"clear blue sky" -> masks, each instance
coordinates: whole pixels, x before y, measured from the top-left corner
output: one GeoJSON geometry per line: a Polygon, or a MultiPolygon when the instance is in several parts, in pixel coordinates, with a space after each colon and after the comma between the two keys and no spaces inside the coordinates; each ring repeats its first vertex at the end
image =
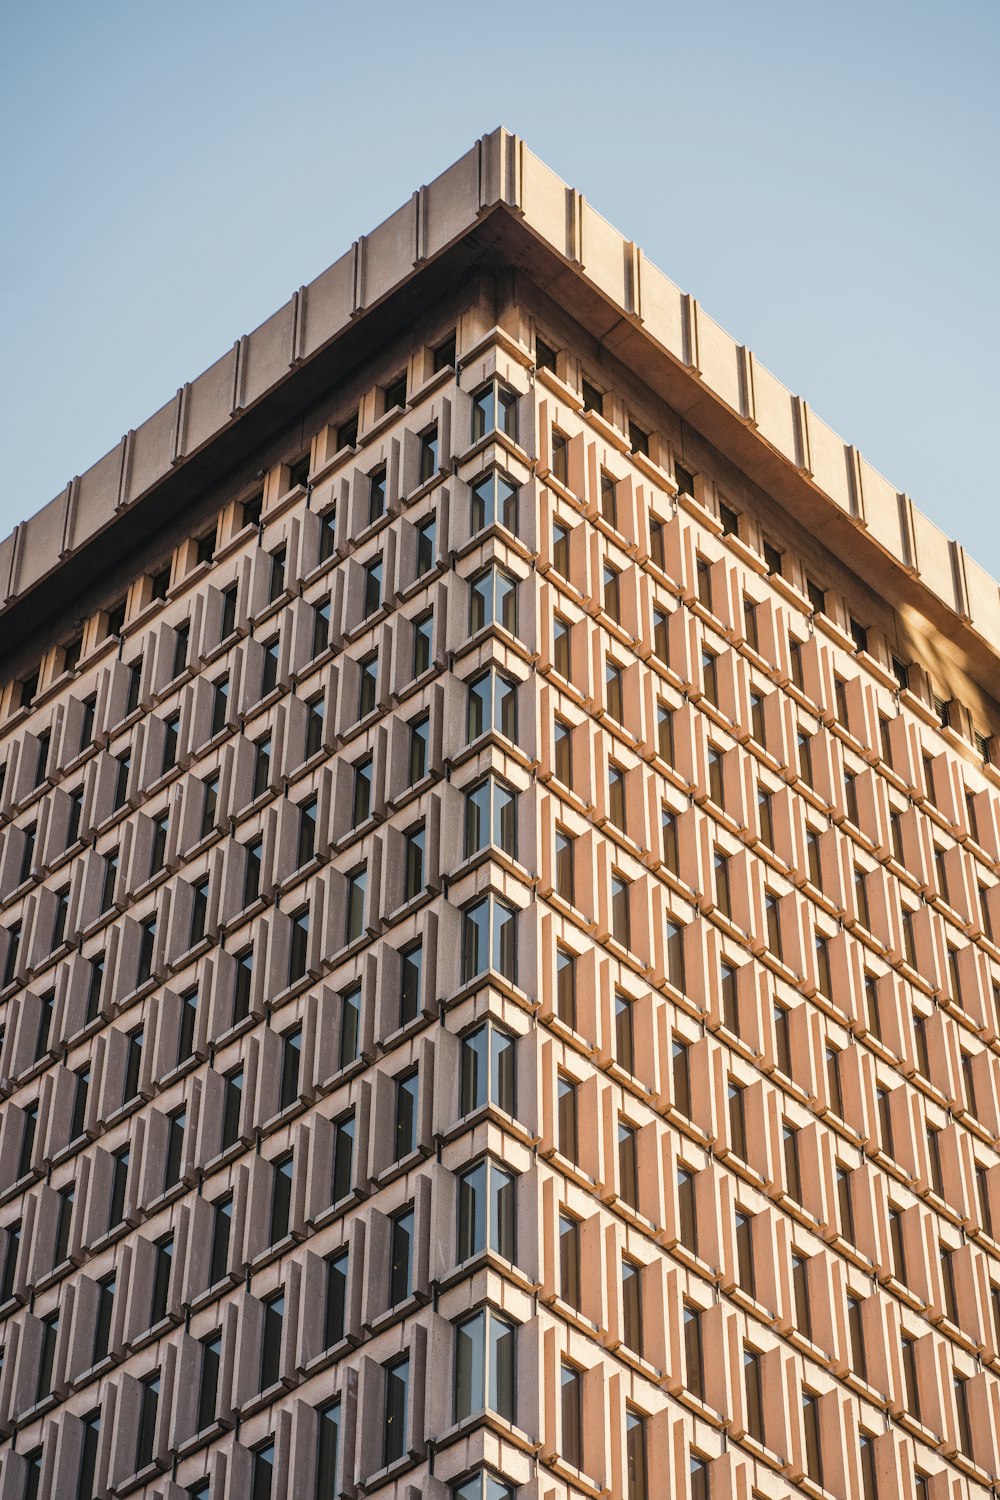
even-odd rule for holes
{"type": "Polygon", "coordinates": [[[1000,6],[993,0],[809,3],[664,0],[658,4],[455,3],[352,5],[307,0],[175,0],[171,5],[8,1],[0,21],[0,170],[5,229],[0,247],[3,372],[0,534],[34,511],[326,265],[498,122],[524,135],[531,146],[893,482],[1000,576],[1000,496],[998,492],[998,105],[1000,6]]]}

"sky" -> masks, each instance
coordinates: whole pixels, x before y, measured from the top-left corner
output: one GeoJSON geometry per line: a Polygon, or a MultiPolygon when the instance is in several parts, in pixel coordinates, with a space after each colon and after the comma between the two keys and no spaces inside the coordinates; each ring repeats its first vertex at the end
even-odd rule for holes
{"type": "Polygon", "coordinates": [[[173,0],[172,4],[8,0],[0,15],[0,453],[0,536],[39,508],[304,284],[498,123],[509,127],[630,239],[931,518],[1000,578],[1000,497],[997,479],[1000,192],[1000,7],[995,0],[882,0],[557,3],[548,0],[364,5],[301,0],[173,0]]]}

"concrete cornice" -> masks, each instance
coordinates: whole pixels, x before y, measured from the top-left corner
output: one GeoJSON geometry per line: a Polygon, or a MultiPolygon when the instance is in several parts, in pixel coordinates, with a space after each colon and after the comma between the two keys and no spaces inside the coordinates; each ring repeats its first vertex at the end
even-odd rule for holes
{"type": "Polygon", "coordinates": [[[155,524],[154,498],[176,509],[296,407],[332,378],[373,334],[386,337],[387,321],[413,307],[413,282],[433,284],[488,250],[524,267],[619,359],[655,387],[674,408],[874,586],[911,602],[962,649],[979,677],[995,665],[1000,634],[1000,585],[957,543],[952,541],[756,359],[539,159],[518,136],[498,127],[370,233],[218,360],[0,544],[0,647],[45,618],[42,586],[59,574],[69,592],[78,578],[95,571],[95,555],[121,555],[155,524]]]}

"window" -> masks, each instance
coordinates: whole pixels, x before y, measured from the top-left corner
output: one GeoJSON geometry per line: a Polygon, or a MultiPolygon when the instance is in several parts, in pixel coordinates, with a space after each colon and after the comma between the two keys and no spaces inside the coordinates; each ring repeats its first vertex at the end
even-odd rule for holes
{"type": "Polygon", "coordinates": [[[158,1371],[141,1381],[140,1390],[136,1442],[135,1472],[139,1472],[152,1462],[160,1393],[160,1378],[158,1371]]]}
{"type": "MultiPolygon", "coordinates": [[[[222,588],[222,624],[219,635],[219,640],[228,640],[235,628],[235,612],[237,605],[239,591],[237,583],[229,583],[228,588],[222,588]]],[[[184,658],[187,654],[186,642],[184,643],[184,658]]],[[[174,676],[181,675],[175,669],[174,676]]]]}
{"type": "Polygon", "coordinates": [[[327,562],[333,557],[336,550],[336,506],[332,505],[318,515],[319,531],[318,560],[320,564],[327,562]]]}
{"type": "Polygon", "coordinates": [[[263,1309],[263,1324],[261,1334],[261,1360],[259,1376],[259,1391],[266,1391],[280,1380],[281,1345],[284,1327],[285,1299],[283,1289],[264,1300],[263,1309]]]}
{"type": "Polygon", "coordinates": [[[362,719],[372,712],[376,705],[378,665],[378,652],[374,651],[361,659],[359,663],[359,699],[358,718],[362,719]]]}
{"type": "Polygon", "coordinates": [[[796,1203],[802,1203],[802,1187],[799,1157],[799,1129],[783,1121],[782,1132],[782,1144],[785,1175],[785,1187],[787,1195],[796,1203]]]}
{"type": "Polygon", "coordinates": [[[395,1090],[394,1143],[394,1160],[399,1161],[416,1149],[416,1130],[419,1078],[418,1071],[414,1069],[397,1078],[395,1090]]]}
{"type": "Polygon", "coordinates": [[[275,1445],[273,1439],[269,1440],[252,1450],[252,1467],[250,1500],[271,1500],[275,1458],[275,1445]]]}
{"type": "Polygon", "coordinates": [[[515,1178],[491,1158],[487,1157],[460,1175],[458,1189],[458,1258],[459,1264],[488,1249],[512,1262],[515,1258],[515,1178]]]}
{"type": "Polygon", "coordinates": [[[436,517],[432,514],[417,527],[416,538],[416,576],[421,577],[434,566],[436,551],[436,517]]]}
{"type": "Polygon", "coordinates": [[[657,750],[660,757],[668,764],[674,764],[674,754],[673,713],[661,701],[657,706],[657,750]]]}
{"type": "Polygon", "coordinates": [[[818,991],[823,996],[829,998],[832,993],[832,974],[830,954],[830,938],[818,933],[815,936],[815,949],[818,991]]]}
{"type": "Polygon", "coordinates": [[[355,765],[353,779],[352,816],[352,826],[356,827],[366,821],[370,814],[373,770],[373,757],[369,755],[355,765]]]}
{"type": "Polygon", "coordinates": [[[291,928],[289,946],[289,964],[288,981],[289,985],[296,983],[305,976],[307,967],[309,928],[309,912],[307,907],[291,915],[291,928]]]}
{"type": "Polygon", "coordinates": [[[108,1229],[116,1228],[124,1219],[130,1153],[128,1147],[124,1147],[113,1154],[112,1178],[109,1209],[108,1229]]]}
{"type": "Polygon", "coordinates": [[[621,875],[611,875],[611,936],[626,949],[631,948],[630,935],[629,882],[621,875]]]}
{"type": "Polygon", "coordinates": [[[205,938],[207,925],[209,894],[209,876],[194,883],[192,890],[192,897],[190,939],[190,947],[194,947],[205,938]]]}
{"type": "Polygon", "coordinates": [[[743,1355],[743,1367],[746,1409],[746,1424],[749,1435],[759,1442],[764,1444],[764,1409],[762,1359],[760,1353],[744,1344],[743,1355]]]}
{"type": "Polygon", "coordinates": [[[409,727],[409,781],[412,786],[428,773],[430,722],[429,714],[424,714],[412,722],[409,727]]]}
{"type": "Polygon", "coordinates": [[[407,395],[407,375],[405,370],[404,372],[388,382],[384,388],[384,411],[389,412],[397,408],[405,407],[407,395]]]}
{"type": "Polygon", "coordinates": [[[616,489],[615,482],[610,475],[602,471],[600,477],[600,509],[603,517],[613,528],[618,529],[618,519],[616,489]]]}
{"type": "Polygon", "coordinates": [[[488,846],[496,846],[513,857],[516,851],[516,796],[512,790],[493,776],[489,776],[466,794],[465,847],[466,856],[470,857],[488,846]]]}
{"type": "MultiPolygon", "coordinates": [[[[126,600],[123,598],[107,608],[107,633],[108,637],[121,636],[124,627],[126,615],[126,600]]],[[[33,680],[33,685],[30,695],[26,696],[28,684],[24,684],[26,692],[22,694],[22,702],[30,702],[37,689],[37,672],[33,680]]]]}
{"type": "Polygon", "coordinates": [[[569,442],[565,435],[554,429],[551,435],[551,471],[554,478],[563,485],[568,485],[568,474],[569,442]]]}
{"type": "Polygon", "coordinates": [[[470,513],[470,528],[473,535],[489,527],[500,525],[513,533],[517,534],[517,486],[498,469],[490,469],[472,487],[470,513]]]}
{"type": "Polygon", "coordinates": [[[561,615],[556,614],[553,618],[553,667],[568,681],[571,677],[571,630],[569,622],[561,615]]]}
{"type": "Polygon", "coordinates": [[[572,781],[572,735],[571,726],[565,721],[557,718],[554,722],[553,741],[553,754],[554,774],[563,785],[570,786],[572,781]]]}
{"type": "Polygon", "coordinates": [[[698,1399],[704,1401],[705,1397],[704,1374],[704,1353],[701,1320],[703,1310],[685,1301],[683,1308],[683,1333],[685,1360],[685,1386],[698,1399]]]}
{"type": "Polygon", "coordinates": [[[254,744],[254,766],[252,792],[252,796],[254,800],[267,790],[270,782],[272,743],[271,736],[267,735],[254,744]]]}
{"type": "Polygon", "coordinates": [[[224,1093],[222,1129],[222,1147],[225,1151],[239,1139],[242,1116],[244,1076],[244,1070],[241,1066],[224,1075],[225,1088],[224,1093]]]}
{"type": "Polygon", "coordinates": [[[517,395],[495,379],[478,392],[473,399],[473,441],[477,441],[493,431],[499,431],[516,440],[517,436],[517,395]]]}
{"type": "Polygon", "coordinates": [[[128,1034],[124,1075],[123,1102],[127,1103],[139,1095],[144,1036],[144,1030],[140,1027],[128,1034]]]}
{"type": "Polygon", "coordinates": [[[403,950],[400,956],[400,1005],[399,1024],[404,1025],[416,1018],[420,1006],[422,979],[422,942],[418,940],[403,950]]]}
{"type": "Polygon", "coordinates": [[[638,426],[633,420],[628,421],[628,441],[632,454],[640,454],[649,457],[649,434],[638,426]]]}
{"type": "Polygon", "coordinates": [[[559,1074],[557,1081],[557,1147],[560,1153],[568,1160],[574,1162],[578,1159],[577,1098],[577,1086],[563,1074],[559,1074]]]}
{"type": "Polygon", "coordinates": [[[460,1068],[460,1108],[462,1116],[491,1103],[512,1116],[515,1112],[515,1039],[490,1021],[462,1037],[460,1068]]]}
{"type": "Polygon", "coordinates": [[[412,1253],[414,1222],[414,1212],[411,1206],[392,1216],[390,1223],[389,1248],[389,1307],[395,1307],[411,1295],[412,1287],[412,1253]]]}
{"type": "Polygon", "coordinates": [[[570,530],[560,523],[556,522],[553,526],[552,559],[554,567],[565,578],[569,578],[570,568],[570,530]]]}
{"type": "Polygon", "coordinates": [[[230,1248],[233,1212],[233,1194],[228,1194],[212,1203],[213,1219],[209,1275],[210,1285],[215,1286],[227,1278],[229,1271],[230,1248]]]}
{"type": "Polygon", "coordinates": [[[355,1116],[351,1113],[343,1117],[335,1123],[334,1136],[332,1192],[332,1203],[339,1203],[353,1191],[353,1159],[355,1135],[355,1116]]]}
{"type": "Polygon", "coordinates": [[[674,1033],[671,1044],[671,1068],[673,1099],[673,1107],[686,1118],[691,1118],[690,1053],[690,1044],[674,1033]]]}
{"type": "Polygon", "coordinates": [[[202,1432],[215,1423],[218,1400],[219,1379],[221,1370],[222,1338],[220,1332],[215,1332],[200,1340],[201,1350],[201,1374],[198,1398],[197,1431],[202,1432]]]}
{"type": "Polygon", "coordinates": [[[298,1099],[299,1091],[302,1036],[302,1027],[300,1023],[281,1035],[282,1058],[279,1091],[279,1109],[285,1109],[298,1099]]]}
{"type": "Polygon", "coordinates": [[[561,947],[556,952],[556,1015],[569,1027],[576,1030],[576,957],[561,947]]]}
{"type": "Polygon", "coordinates": [[[516,935],[516,909],[491,892],[464,910],[462,922],[462,974],[467,982],[490,969],[494,969],[513,983],[517,976],[515,939],[516,935]]]}
{"type": "Polygon", "coordinates": [[[455,1359],[455,1421],[461,1421],[484,1409],[489,1409],[508,1421],[514,1420],[515,1345],[516,1335],[514,1326],[491,1309],[484,1309],[457,1325],[455,1359]]]}
{"type": "Polygon", "coordinates": [[[435,374],[443,369],[456,366],[456,335],[453,331],[433,352],[433,370],[435,374]]]}
{"type": "Polygon", "coordinates": [[[568,903],[573,904],[574,898],[574,846],[575,840],[572,836],[557,828],[555,832],[554,855],[555,893],[568,903]]]}
{"type": "Polygon", "coordinates": [[[745,1162],[747,1158],[747,1144],[745,1114],[744,1086],[730,1076],[727,1086],[727,1108],[729,1124],[730,1149],[738,1159],[745,1162]]]}
{"type": "Polygon", "coordinates": [[[804,1389],[802,1393],[802,1414],[805,1445],[805,1468],[807,1474],[820,1488],[824,1488],[819,1399],[815,1393],[804,1389]]]}
{"type": "Polygon", "coordinates": [[[516,615],[517,587],[516,580],[505,570],[494,564],[475,576],[470,582],[470,608],[469,627],[470,635],[487,626],[496,625],[516,635],[516,615]]]}
{"type": "Polygon", "coordinates": [[[212,684],[212,711],[210,736],[214,737],[222,732],[226,728],[228,708],[229,688],[229,676],[225,675],[212,684]]]}
{"type": "Polygon", "coordinates": [[[720,913],[730,920],[732,913],[731,900],[731,890],[729,872],[729,859],[720,849],[715,848],[713,854],[713,869],[715,889],[715,904],[720,913]]]}
{"type": "Polygon", "coordinates": [[[617,1136],[618,1140],[619,1196],[628,1206],[637,1211],[639,1207],[638,1164],[638,1151],[637,1132],[635,1128],[619,1120],[617,1136]]]}
{"type": "Polygon", "coordinates": [[[112,1326],[112,1321],[116,1288],[115,1274],[103,1277],[98,1284],[97,1305],[94,1326],[94,1341],[91,1364],[95,1366],[101,1363],[109,1354],[112,1326]]]}
{"type": "Polygon", "coordinates": [[[342,1249],[326,1259],[326,1294],[324,1318],[324,1347],[330,1349],[345,1337],[349,1259],[348,1249],[342,1249]]]}
{"type": "Polygon", "coordinates": [[[269,593],[269,602],[274,602],[283,594],[286,585],[287,545],[282,545],[270,554],[269,593]]]}
{"type": "Polygon", "coordinates": [[[607,658],[605,669],[605,688],[607,713],[616,722],[620,724],[624,722],[623,693],[623,670],[611,658],[607,658]]]}
{"type": "Polygon", "coordinates": [[[556,352],[540,337],[536,335],[535,344],[535,359],[536,367],[540,369],[546,368],[555,373],[557,372],[557,359],[556,352]]]}
{"type": "Polygon", "coordinates": [[[164,1182],[164,1191],[168,1190],[181,1180],[184,1161],[184,1143],[186,1127],[186,1110],[183,1106],[172,1111],[168,1118],[168,1126],[164,1182]]]}
{"type": "Polygon", "coordinates": [[[405,1450],[409,1376],[409,1356],[403,1356],[385,1366],[385,1392],[383,1442],[383,1465],[387,1466],[403,1457],[405,1450]]]}
{"type": "Polygon", "coordinates": [[[693,1253],[697,1253],[697,1209],[694,1173],[688,1167],[680,1166],[677,1172],[678,1230],[680,1244],[693,1253]]]}
{"type": "Polygon", "coordinates": [[[711,566],[706,558],[696,557],[696,591],[698,600],[710,613],[713,607],[711,566]]]}
{"type": "Polygon", "coordinates": [[[433,611],[429,610],[416,617],[413,622],[413,678],[418,677],[429,670],[432,661],[433,645],[433,630],[434,620],[433,611]]]}
{"type": "Polygon", "coordinates": [[[782,574],[782,551],[769,541],[765,540],[763,544],[763,554],[768,575],[770,576],[782,574]]]}
{"type": "Polygon", "coordinates": [[[470,682],[468,692],[468,730],[470,742],[486,732],[498,732],[511,740],[517,739],[516,684],[495,667],[491,667],[470,682]]]}
{"type": "Polygon", "coordinates": [[[380,609],[382,600],[381,596],[382,590],[383,565],[381,555],[365,566],[364,575],[362,618],[367,619],[380,609]]]}
{"type": "Polygon", "coordinates": [[[750,696],[751,718],[751,730],[753,738],[759,745],[766,748],[766,729],[764,713],[764,698],[758,693],[751,691],[750,696]]]}
{"type": "Polygon", "coordinates": [[[604,611],[614,623],[620,623],[621,615],[620,574],[618,570],[606,564],[602,572],[603,604],[604,611]]]}
{"type": "Polygon", "coordinates": [[[87,1118],[87,1108],[91,1079],[91,1071],[88,1065],[75,1072],[75,1080],[73,1113],[70,1129],[70,1140],[75,1141],[83,1136],[86,1128],[87,1118]]]}
{"type": "Polygon", "coordinates": [[[253,949],[247,948],[236,956],[236,968],[233,1013],[233,1025],[238,1024],[249,1015],[252,990],[253,968],[253,949]]]}
{"type": "Polygon", "coordinates": [[[641,1266],[627,1258],[622,1259],[623,1333],[625,1346],[641,1357],[643,1350],[642,1310],[641,1291],[641,1266]]]}
{"type": "Polygon", "coordinates": [[[419,468],[419,480],[421,484],[429,482],[434,476],[438,469],[438,429],[436,424],[420,435],[419,468]]]}
{"type": "Polygon", "coordinates": [[[361,1008],[361,987],[360,982],[341,994],[341,1026],[339,1052],[339,1068],[345,1068],[359,1056],[361,1008]]]}
{"type": "Polygon", "coordinates": [[[244,526],[250,525],[259,526],[262,514],[264,496],[262,490],[255,493],[242,502],[242,512],[241,519],[244,526]]]}
{"type": "Polygon", "coordinates": [[[313,658],[317,657],[328,649],[330,638],[330,620],[331,608],[329,598],[314,607],[313,616],[312,651],[313,658]]]}
{"type": "Polygon", "coordinates": [[[420,824],[407,832],[404,838],[404,900],[408,901],[416,898],[424,890],[425,834],[425,825],[420,824]]]}
{"type": "Polygon", "coordinates": [[[154,1245],[154,1259],[153,1282],[151,1297],[150,1326],[154,1327],[167,1316],[169,1301],[169,1293],[174,1244],[173,1234],[165,1236],[154,1245]]]}
{"type": "Polygon", "coordinates": [[[665,663],[669,662],[669,619],[667,613],[659,609],[653,609],[653,641],[655,655],[665,663]]]}
{"type": "Polygon", "coordinates": [[[795,1312],[795,1319],[798,1330],[808,1339],[812,1340],[812,1321],[808,1279],[808,1258],[792,1251],[792,1288],[795,1312]]]}
{"type": "Polygon", "coordinates": [[[582,1415],[582,1374],[574,1367],[563,1361],[560,1366],[560,1385],[561,1447],[562,1457],[577,1469],[581,1469],[583,1464],[582,1415]]]}
{"type": "Polygon", "coordinates": [[[782,962],[782,946],[780,926],[779,898],[771,892],[765,890],[765,911],[768,948],[774,957],[782,962]]]}
{"type": "Polygon", "coordinates": [[[360,937],[364,929],[364,917],[367,880],[367,867],[363,866],[348,875],[347,882],[345,921],[345,943],[349,943],[360,937]]]}
{"type": "Polygon", "coordinates": [[[452,1487],[451,1500],[515,1500],[515,1489],[485,1470],[481,1470],[470,1478],[452,1487]]]}
{"type": "Polygon", "coordinates": [[[341,1403],[339,1397],[317,1409],[318,1439],[316,1494],[319,1500],[334,1496],[337,1489],[339,1461],[339,1445],[341,1414],[341,1403]]]}
{"type": "Polygon", "coordinates": [[[620,992],[616,991],[614,999],[615,1017],[615,1060],[626,1071],[632,1075],[635,1071],[635,1058],[633,1002],[620,992]]]}
{"type": "Polygon", "coordinates": [[[154,875],[164,868],[166,861],[166,854],[169,829],[169,812],[163,812],[154,818],[153,823],[152,843],[150,863],[150,874],[154,875]]]}
{"type": "Polygon", "coordinates": [[[558,1240],[560,1277],[559,1292],[564,1302],[578,1310],[580,1306],[580,1244],[579,1221],[567,1214],[561,1213],[558,1220],[558,1240]]]}

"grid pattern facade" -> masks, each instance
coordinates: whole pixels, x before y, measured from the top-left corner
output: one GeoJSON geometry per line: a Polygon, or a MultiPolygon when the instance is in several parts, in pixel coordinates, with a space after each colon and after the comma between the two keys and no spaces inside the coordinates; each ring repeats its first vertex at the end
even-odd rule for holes
{"type": "Polygon", "coordinates": [[[990,1492],[1000,1467],[1000,883],[1000,798],[959,704],[944,714],[930,678],[893,632],[804,560],[754,487],[606,357],[588,366],[527,285],[466,296],[459,315],[400,346],[277,459],[72,631],[66,626],[33,672],[7,685],[0,843],[1,1111],[0,1130],[0,1497],[319,1500],[364,1494],[557,1500],[572,1496],[963,1498],[990,1492]]]}

